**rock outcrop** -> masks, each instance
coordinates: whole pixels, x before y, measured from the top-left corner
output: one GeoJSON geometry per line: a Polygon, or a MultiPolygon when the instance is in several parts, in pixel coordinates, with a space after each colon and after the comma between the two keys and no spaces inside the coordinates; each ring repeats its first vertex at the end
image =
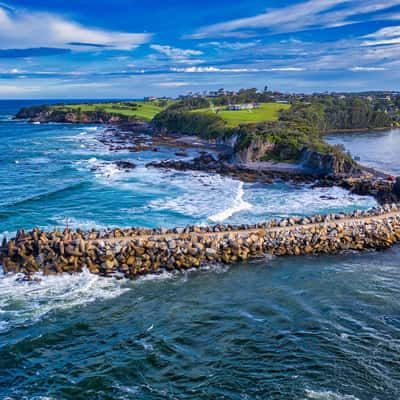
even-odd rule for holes
{"type": "Polygon", "coordinates": [[[49,122],[78,124],[78,123],[89,124],[95,123],[96,124],[116,124],[134,122],[137,118],[100,111],[89,111],[85,112],[79,111],[64,111],[44,107],[39,111],[34,107],[30,108],[22,108],[17,114],[15,118],[18,119],[27,119],[33,123],[49,123],[49,122]]]}
{"type": "Polygon", "coordinates": [[[359,172],[360,171],[356,164],[349,158],[346,157],[341,154],[340,155],[330,154],[325,154],[310,150],[304,150],[301,157],[301,163],[306,167],[312,170],[315,175],[320,176],[327,176],[334,177],[343,176],[347,175],[348,176],[359,172]]]}
{"type": "Polygon", "coordinates": [[[274,144],[271,143],[260,138],[252,140],[248,146],[240,150],[235,154],[235,158],[240,162],[244,163],[257,161],[261,159],[265,154],[269,152],[274,148],[274,144]]]}

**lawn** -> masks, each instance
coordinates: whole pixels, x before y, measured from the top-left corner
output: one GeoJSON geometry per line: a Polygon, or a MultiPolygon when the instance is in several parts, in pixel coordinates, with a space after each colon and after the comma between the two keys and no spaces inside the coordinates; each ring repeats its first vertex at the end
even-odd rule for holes
{"type": "Polygon", "coordinates": [[[267,121],[275,121],[278,119],[279,111],[285,109],[287,109],[291,106],[287,104],[271,103],[261,103],[260,108],[252,110],[243,110],[235,111],[225,110],[225,107],[216,107],[213,112],[211,108],[196,110],[192,112],[200,112],[204,113],[215,114],[219,116],[226,121],[229,127],[235,127],[241,124],[262,122],[267,121]]]}
{"type": "Polygon", "coordinates": [[[124,102],[94,103],[70,104],[53,106],[53,108],[63,111],[67,111],[71,110],[75,111],[80,109],[83,112],[89,112],[98,111],[117,114],[132,117],[136,117],[137,119],[150,120],[160,112],[164,110],[169,103],[164,106],[160,106],[157,102],[151,101],[126,101],[124,102]]]}

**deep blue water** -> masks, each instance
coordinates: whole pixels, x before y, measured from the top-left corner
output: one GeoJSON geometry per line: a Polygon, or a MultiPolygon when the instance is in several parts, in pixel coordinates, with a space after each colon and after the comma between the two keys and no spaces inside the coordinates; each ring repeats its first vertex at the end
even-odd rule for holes
{"type": "MultiPolygon", "coordinates": [[[[400,255],[398,247],[381,253],[350,253],[337,256],[262,259],[229,267],[213,266],[184,274],[152,276],[133,282],[102,278],[88,274],[45,278],[38,284],[19,283],[11,276],[0,278],[0,399],[232,399],[297,399],[360,400],[400,398],[400,255]]],[[[68,217],[70,224],[81,227],[182,225],[200,223],[257,221],[277,216],[366,208],[375,204],[372,199],[353,196],[340,189],[313,189],[278,183],[272,185],[242,184],[231,179],[203,173],[164,172],[145,168],[146,161],[173,157],[174,149],[163,148],[160,152],[130,153],[112,153],[95,138],[103,128],[94,126],[34,125],[10,120],[10,116],[21,106],[30,102],[0,102],[0,234],[8,236],[20,228],[64,226],[68,217]],[[139,166],[127,174],[116,169],[113,160],[131,160],[139,166]]],[[[394,132],[374,136],[377,166],[393,171],[400,167],[398,158],[385,158],[385,145],[398,154],[400,145],[394,132]]],[[[345,138],[347,147],[362,157],[373,157],[361,134],[345,138]]],[[[338,134],[328,140],[344,140],[338,134]]]]}

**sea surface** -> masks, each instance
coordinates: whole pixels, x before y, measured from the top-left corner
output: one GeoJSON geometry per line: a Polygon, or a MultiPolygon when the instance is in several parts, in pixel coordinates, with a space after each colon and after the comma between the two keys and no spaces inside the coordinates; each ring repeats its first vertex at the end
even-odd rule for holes
{"type": "MultiPolygon", "coordinates": [[[[265,258],[232,266],[210,265],[200,270],[177,274],[165,273],[132,281],[108,279],[85,273],[73,276],[47,277],[34,284],[16,281],[14,276],[0,276],[0,399],[255,399],[390,400],[400,398],[400,262],[399,247],[384,252],[354,253],[323,257],[265,258]]],[[[276,217],[368,208],[376,204],[372,198],[352,195],[339,188],[318,189],[280,182],[270,185],[241,183],[233,179],[200,172],[166,172],[145,167],[146,162],[174,157],[175,149],[164,147],[158,152],[112,153],[96,139],[104,127],[54,124],[34,125],[11,119],[19,107],[36,103],[31,101],[2,101],[0,107],[0,236],[12,236],[17,229],[38,226],[48,229],[58,227],[104,228],[114,226],[179,226],[199,224],[256,222],[276,217]],[[137,168],[130,172],[119,171],[114,163],[117,159],[137,163],[137,168]]],[[[329,142],[343,142],[349,150],[371,165],[393,173],[400,172],[400,131],[371,134],[329,135],[329,142]]]]}
{"type": "Polygon", "coordinates": [[[381,131],[359,132],[355,132],[340,134],[329,134],[324,137],[330,144],[341,144],[348,150],[353,157],[359,157],[361,163],[388,173],[400,176],[400,159],[399,155],[400,143],[400,129],[391,129],[393,130],[381,131]]]}

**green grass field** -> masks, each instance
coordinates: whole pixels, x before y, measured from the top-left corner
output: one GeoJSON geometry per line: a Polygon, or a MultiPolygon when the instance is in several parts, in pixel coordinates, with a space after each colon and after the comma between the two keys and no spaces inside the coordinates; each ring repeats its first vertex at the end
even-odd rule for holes
{"type": "Polygon", "coordinates": [[[229,127],[235,127],[241,124],[255,123],[259,122],[270,121],[275,121],[278,119],[279,111],[282,110],[287,109],[291,106],[287,104],[271,103],[261,103],[259,109],[249,110],[245,110],[233,111],[225,110],[225,107],[215,107],[216,114],[211,108],[196,110],[192,112],[208,113],[219,116],[226,121],[229,127]]]}
{"type": "Polygon", "coordinates": [[[93,103],[54,105],[53,108],[63,111],[67,111],[71,110],[75,111],[79,109],[83,112],[88,112],[99,111],[133,117],[144,120],[150,120],[160,112],[164,110],[166,106],[161,107],[157,102],[126,101],[126,102],[93,103]]]}

